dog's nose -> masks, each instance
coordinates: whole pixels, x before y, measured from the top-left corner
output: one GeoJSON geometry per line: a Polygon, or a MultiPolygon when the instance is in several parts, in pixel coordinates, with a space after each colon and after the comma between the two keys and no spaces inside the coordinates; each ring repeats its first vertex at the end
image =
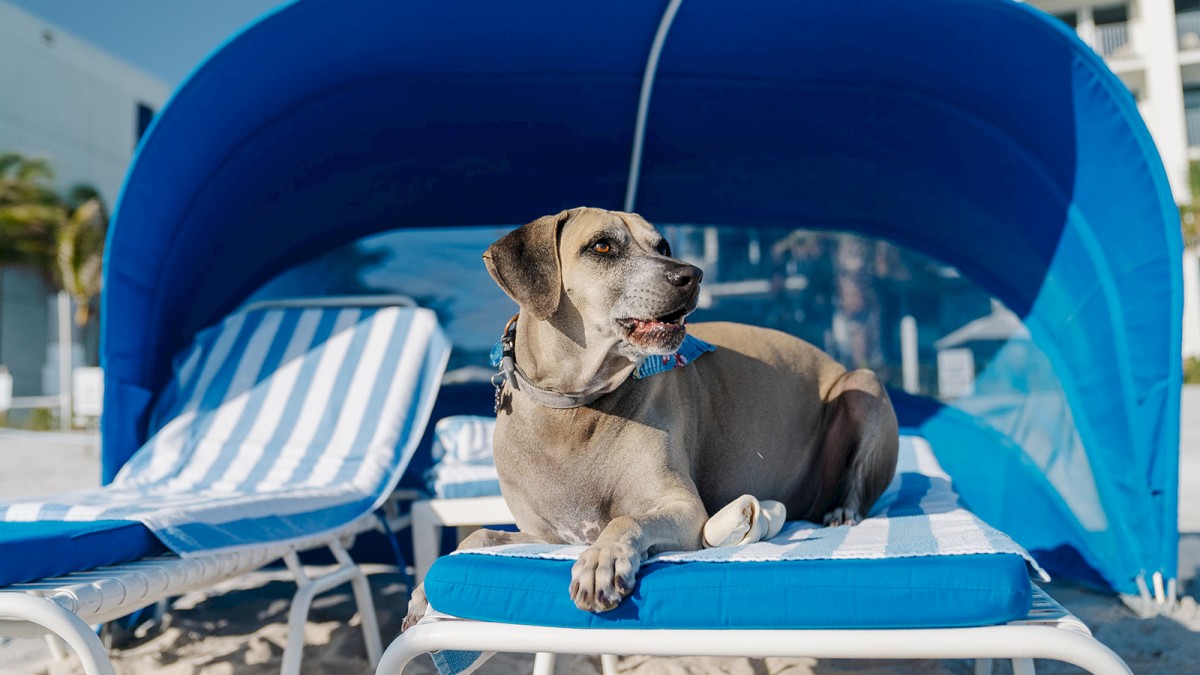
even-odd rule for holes
{"type": "Polygon", "coordinates": [[[667,272],[667,277],[670,283],[677,287],[681,287],[699,283],[702,279],[703,273],[700,268],[690,265],[685,265],[673,269],[667,272]]]}

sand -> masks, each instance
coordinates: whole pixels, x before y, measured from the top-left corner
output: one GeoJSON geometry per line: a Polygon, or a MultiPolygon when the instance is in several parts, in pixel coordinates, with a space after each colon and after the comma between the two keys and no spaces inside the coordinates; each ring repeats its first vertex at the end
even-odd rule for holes
{"type": "MultiPolygon", "coordinates": [[[[285,639],[287,612],[294,587],[281,572],[263,571],[234,580],[202,593],[192,593],[178,600],[161,629],[112,654],[118,673],[129,675],[253,675],[278,673],[285,639]]],[[[1195,582],[1200,572],[1200,388],[1185,388],[1181,454],[1180,569],[1183,598],[1174,613],[1149,619],[1138,619],[1119,599],[1061,582],[1046,586],[1050,594],[1090,626],[1096,636],[1125,659],[1135,673],[1200,673],[1200,583],[1195,582]]],[[[24,496],[94,485],[98,474],[95,437],[55,434],[42,436],[0,430],[0,454],[6,468],[0,475],[0,496],[24,496]]],[[[732,675],[801,675],[813,673],[973,673],[971,661],[819,661],[810,659],[675,658],[625,657],[620,660],[618,672],[639,675],[681,675],[697,673],[724,673],[732,675]]],[[[342,588],[318,598],[307,625],[303,672],[345,675],[373,672],[367,663],[361,633],[348,588],[342,588]]],[[[77,660],[53,661],[42,639],[0,639],[0,675],[82,674],[77,660]]],[[[407,602],[407,590],[398,574],[380,573],[370,577],[385,642],[398,633],[407,602]]],[[[499,674],[532,671],[532,655],[501,654],[476,672],[499,674]]],[[[589,674],[601,672],[598,657],[561,656],[555,672],[589,674]]],[[[1040,673],[1080,672],[1061,663],[1037,662],[1040,673]]],[[[405,671],[423,675],[436,672],[429,659],[422,657],[405,671]]],[[[1010,672],[1005,663],[996,672],[1010,672]]]]}

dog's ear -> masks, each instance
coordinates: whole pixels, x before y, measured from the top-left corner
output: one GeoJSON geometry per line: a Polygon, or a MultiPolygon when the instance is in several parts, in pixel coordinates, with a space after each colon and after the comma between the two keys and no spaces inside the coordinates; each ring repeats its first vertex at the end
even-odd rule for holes
{"type": "Polygon", "coordinates": [[[561,276],[558,244],[562,228],[572,215],[569,210],[555,215],[544,216],[515,230],[492,244],[483,255],[487,269],[502,290],[535,319],[544,320],[550,317],[558,307],[561,291],[561,276]]]}

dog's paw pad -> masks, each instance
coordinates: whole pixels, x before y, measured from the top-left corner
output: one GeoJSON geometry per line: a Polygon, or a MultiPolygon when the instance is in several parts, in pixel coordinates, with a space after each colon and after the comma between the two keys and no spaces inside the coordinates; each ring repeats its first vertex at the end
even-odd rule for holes
{"type": "Polygon", "coordinates": [[[856,509],[840,507],[826,514],[823,519],[823,524],[828,527],[836,527],[844,525],[856,525],[864,519],[856,509]]]}

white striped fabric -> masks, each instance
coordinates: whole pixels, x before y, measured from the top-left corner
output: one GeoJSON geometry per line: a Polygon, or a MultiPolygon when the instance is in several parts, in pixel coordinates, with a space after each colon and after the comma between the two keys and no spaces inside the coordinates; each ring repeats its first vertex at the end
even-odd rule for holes
{"type": "Polygon", "coordinates": [[[440,499],[498,496],[501,492],[492,452],[492,441],[496,420],[492,417],[462,415],[445,417],[435,424],[432,451],[434,463],[427,473],[426,480],[431,493],[440,499]]]}
{"type": "MultiPolygon", "coordinates": [[[[901,456],[896,476],[867,519],[855,526],[828,528],[804,521],[788,522],[777,536],[769,540],[744,545],[659,554],[645,563],[707,561],[720,562],[837,559],[867,559],[1005,553],[1021,555],[1035,574],[1045,582],[1050,579],[1025,550],[1003,533],[989,526],[964,507],[924,438],[906,436],[901,438],[901,456]]],[[[540,544],[500,546],[466,551],[461,554],[473,554],[575,560],[586,547],[540,544]]]]}
{"type": "Polygon", "coordinates": [[[145,523],[169,548],[182,555],[292,539],[335,529],[379,507],[394,487],[421,438],[451,349],[431,310],[384,306],[380,307],[298,307],[254,309],[232,314],[219,324],[198,334],[191,348],[177,360],[175,374],[154,408],[150,427],[158,430],[132,457],[110,486],[17,503],[0,503],[0,521],[133,519],[145,523]]]}
{"type": "Polygon", "coordinates": [[[439,499],[452,499],[497,496],[502,494],[496,469],[494,464],[476,464],[442,463],[434,465],[430,470],[428,484],[432,494],[439,499]]]}

